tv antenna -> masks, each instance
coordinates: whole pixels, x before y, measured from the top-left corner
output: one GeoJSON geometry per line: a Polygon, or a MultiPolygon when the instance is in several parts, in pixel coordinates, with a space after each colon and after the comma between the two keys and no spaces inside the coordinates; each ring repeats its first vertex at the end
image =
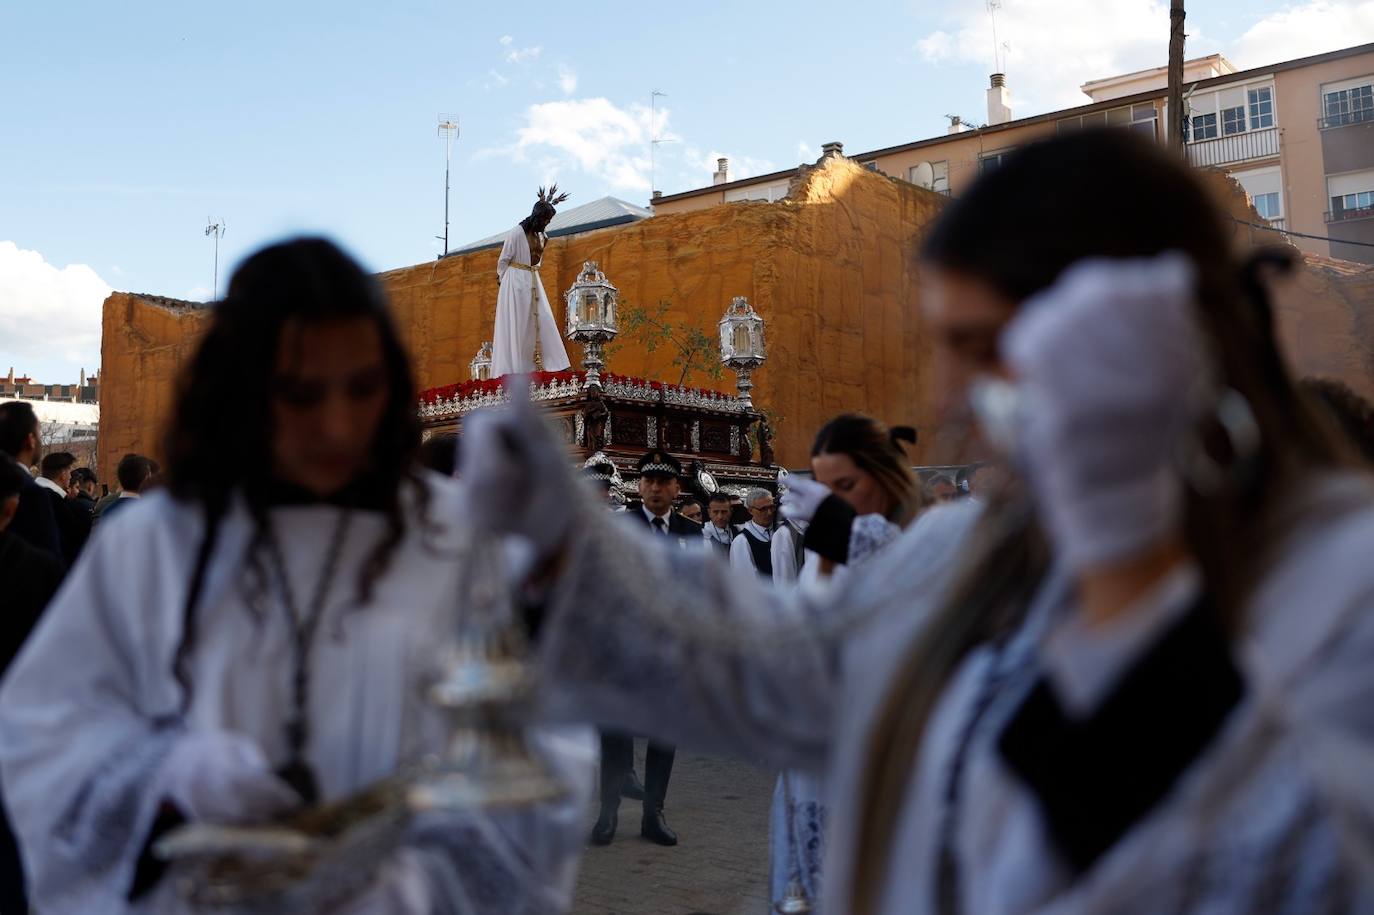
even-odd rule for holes
{"type": "Polygon", "coordinates": [[[224,236],[226,229],[225,221],[221,219],[216,222],[207,217],[207,226],[204,231],[204,236],[214,238],[214,268],[212,286],[212,301],[218,299],[217,277],[218,273],[218,248],[219,242],[224,236]]]}
{"type": "Polygon", "coordinates": [[[435,238],[441,238],[444,244],[443,254],[448,254],[449,238],[449,208],[451,151],[453,142],[459,134],[459,121],[457,115],[444,114],[440,113],[437,134],[445,138],[446,148],[445,173],[444,235],[435,238]]]}
{"type": "Polygon", "coordinates": [[[656,102],[658,97],[666,97],[667,94],[654,88],[651,93],[650,151],[651,157],[651,199],[656,188],[656,150],[658,145],[665,141],[658,137],[656,129],[656,102]]]}
{"type": "Polygon", "coordinates": [[[1003,51],[1008,50],[1008,45],[998,43],[996,20],[996,13],[1002,6],[1001,0],[986,0],[986,7],[988,11],[991,24],[994,49],[994,72],[1005,73],[1003,51]]]}

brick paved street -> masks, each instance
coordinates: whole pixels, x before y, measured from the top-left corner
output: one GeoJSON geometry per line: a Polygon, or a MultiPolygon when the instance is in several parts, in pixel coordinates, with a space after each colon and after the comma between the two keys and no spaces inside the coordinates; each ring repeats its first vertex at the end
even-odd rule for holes
{"type": "MultiPolygon", "coordinates": [[[[579,880],[573,915],[765,915],[768,911],[768,814],[775,774],[734,760],[679,751],[668,793],[665,818],[679,836],[679,844],[671,849],[657,846],[639,837],[641,802],[622,799],[617,837],[609,847],[588,847],[579,880]]],[[[643,777],[643,741],[637,741],[636,770],[643,777]]],[[[593,809],[586,818],[588,833],[596,817],[593,809]]]]}

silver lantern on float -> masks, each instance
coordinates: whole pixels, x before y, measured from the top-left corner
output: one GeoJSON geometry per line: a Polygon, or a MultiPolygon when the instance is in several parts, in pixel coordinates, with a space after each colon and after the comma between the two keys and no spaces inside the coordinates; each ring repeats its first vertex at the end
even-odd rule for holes
{"type": "Polygon", "coordinates": [[[566,293],[567,315],[567,336],[583,345],[584,355],[582,363],[588,387],[601,387],[600,372],[604,367],[604,346],[616,337],[618,330],[617,316],[618,290],[609,282],[596,261],[586,261],[575,282],[566,293]]]}
{"type": "Polygon", "coordinates": [[[721,356],[723,364],[736,372],[741,410],[753,410],[751,392],[753,386],[751,375],[766,359],[766,349],[764,335],[765,321],[755,311],[744,296],[736,296],[732,301],[719,323],[721,356]]]}
{"type": "Polygon", "coordinates": [[[492,341],[484,341],[480,345],[476,355],[469,364],[471,380],[478,381],[490,380],[493,361],[492,341]]]}

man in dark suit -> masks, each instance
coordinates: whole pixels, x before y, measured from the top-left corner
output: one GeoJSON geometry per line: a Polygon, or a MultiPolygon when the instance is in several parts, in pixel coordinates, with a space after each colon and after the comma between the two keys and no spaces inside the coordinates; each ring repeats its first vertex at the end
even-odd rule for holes
{"type": "MultiPolygon", "coordinates": [[[[58,526],[49,501],[41,488],[25,471],[27,479],[21,492],[17,511],[8,527],[9,532],[36,548],[50,554],[59,564],[63,565],[63,551],[58,526]]],[[[10,401],[0,405],[0,451],[12,458],[23,468],[29,467],[38,458],[40,451],[39,423],[32,406],[24,401],[10,401]]]]}
{"type": "MultiPolygon", "coordinates": [[[[61,570],[57,558],[47,551],[38,549],[9,530],[24,498],[40,499],[46,504],[45,493],[34,485],[29,473],[7,454],[0,453],[0,604],[5,610],[0,616],[0,675],[4,672],[30,633],[61,580],[61,570]]],[[[0,799],[0,912],[28,912],[24,880],[17,847],[0,799]]]]}
{"type": "MultiPolygon", "coordinates": [[[[666,451],[654,450],[643,456],[638,463],[641,507],[624,512],[627,522],[647,529],[646,536],[660,536],[675,541],[678,548],[703,549],[702,527],[674,512],[673,506],[679,494],[682,469],[679,461],[666,451]]],[[[633,739],[630,735],[602,732],[601,810],[592,834],[592,843],[600,845],[610,844],[615,835],[620,797],[628,784],[630,796],[638,792],[633,780],[633,739]]],[[[641,835],[658,844],[669,846],[677,844],[677,836],[665,823],[663,808],[675,754],[673,745],[650,740],[647,748],[643,789],[644,796],[641,835]]]]}
{"type": "Polygon", "coordinates": [[[40,475],[35,481],[42,489],[50,505],[58,529],[62,552],[62,561],[67,567],[71,567],[90,533],[90,514],[75,503],[71,495],[73,470],[76,463],[76,457],[69,452],[56,451],[45,454],[40,465],[40,475]]]}

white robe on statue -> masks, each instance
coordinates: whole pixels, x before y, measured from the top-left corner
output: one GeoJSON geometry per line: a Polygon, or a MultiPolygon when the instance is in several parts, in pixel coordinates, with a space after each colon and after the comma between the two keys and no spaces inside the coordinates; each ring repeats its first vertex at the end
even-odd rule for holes
{"type": "Polygon", "coordinates": [[[531,265],[531,251],[524,229],[518,224],[507,235],[497,262],[497,272],[500,283],[496,312],[493,345],[492,378],[534,371],[535,346],[538,341],[543,371],[562,371],[570,367],[559,326],[555,319],[538,273],[538,264],[531,265]]]}
{"type": "MultiPolygon", "coordinates": [[[[1246,692],[1210,745],[1192,761],[1172,791],[1137,821],[1084,873],[1073,874],[1046,833],[1036,795],[1006,767],[997,747],[1000,727],[1025,691],[1027,676],[1014,677],[988,708],[980,698],[995,652],[976,648],[954,672],[935,708],[900,806],[876,913],[890,915],[939,912],[936,875],[949,780],[956,777],[962,789],[950,826],[963,912],[1014,915],[1374,911],[1374,641],[1374,568],[1366,559],[1374,534],[1374,489],[1363,476],[1329,476],[1305,487],[1288,542],[1253,595],[1234,654],[1246,692]],[[956,762],[966,724],[980,707],[986,710],[962,763],[956,762]]],[[[828,818],[821,912],[848,912],[862,787],[873,722],[896,672],[959,565],[978,507],[958,504],[931,508],[864,570],[818,602],[804,591],[782,596],[769,586],[690,553],[655,549],[584,513],[541,633],[541,660],[550,699],[571,714],[702,749],[825,774],[828,818]],[[741,634],[782,618],[805,624],[801,634],[781,638],[775,631],[741,643],[741,634]],[[824,630],[824,625],[877,606],[863,624],[824,630]],[[709,638],[685,634],[688,624],[711,629],[709,638]]],[[[1046,647],[1047,623],[1075,618],[1065,580],[1049,576],[1001,657],[1027,674],[1087,668],[1099,684],[1119,675],[1161,635],[1157,629],[1134,633],[1132,650],[1104,655],[1091,646],[1046,647]]]]}
{"type": "MultiPolygon", "coordinates": [[[[185,715],[173,665],[190,577],[204,527],[201,511],[158,492],[116,516],[88,546],[0,687],[0,773],[36,911],[47,913],[179,913],[188,910],[167,877],[135,904],[126,903],[137,860],[164,795],[165,759],[185,735],[225,730],[254,740],[274,769],[288,759],[285,725],[292,706],[291,629],[277,585],[252,598],[244,563],[253,525],[238,503],[222,521],[198,605],[196,642],[188,662],[193,701],[185,715]]],[[[357,570],[387,527],[379,512],[353,511],[311,652],[310,737],[304,750],[325,801],[349,794],[444,746],[444,723],[422,692],[459,609],[455,527],[463,514],[455,483],[431,475],[430,531],[422,533],[409,498],[406,531],[366,606],[357,606],[357,570]]],[[[428,900],[420,911],[456,915],[567,911],[584,838],[583,812],[595,779],[596,751],[590,730],[542,728],[531,740],[572,789],[566,800],[523,810],[445,816],[416,833],[390,865],[410,883],[403,892],[428,900]]],[[[341,509],[304,504],[271,509],[295,600],[303,608],[314,588],[341,509]]],[[[410,912],[380,900],[355,904],[347,912],[410,912]]]]}

